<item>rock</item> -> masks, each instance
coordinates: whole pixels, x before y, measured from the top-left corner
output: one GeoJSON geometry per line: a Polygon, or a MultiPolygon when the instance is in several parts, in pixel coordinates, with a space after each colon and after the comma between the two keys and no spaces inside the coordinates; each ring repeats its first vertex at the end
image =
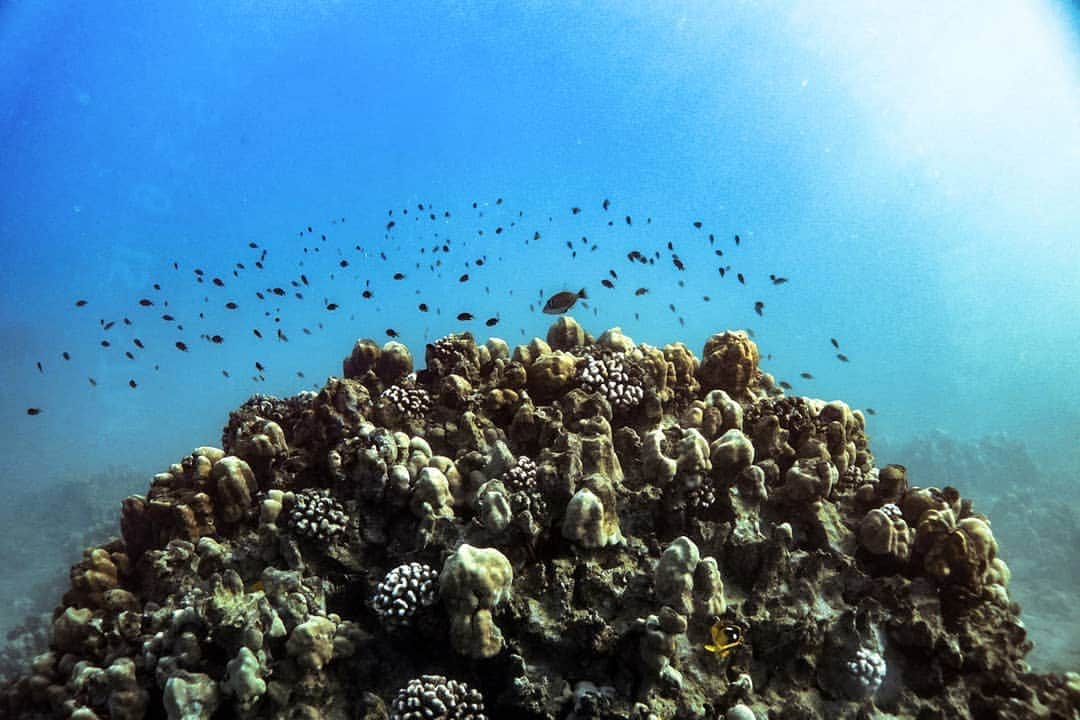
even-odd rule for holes
{"type": "Polygon", "coordinates": [[[375,372],[381,382],[387,386],[400,382],[413,371],[413,357],[411,351],[403,343],[391,341],[386,343],[376,357],[375,364],[375,372]]]}
{"type": "Polygon", "coordinates": [[[749,402],[757,385],[758,364],[760,357],[756,344],[742,331],[728,331],[713,335],[705,344],[698,376],[702,388],[708,391],[716,389],[723,390],[734,399],[740,402],[749,402]]]}
{"type": "Polygon", "coordinates": [[[447,560],[440,575],[440,596],[450,617],[450,643],[459,654],[474,658],[491,658],[503,648],[503,635],[492,619],[495,608],[508,597],[513,579],[513,570],[505,555],[493,548],[480,549],[464,543],[447,560]]]}
{"type": "Polygon", "coordinates": [[[755,456],[753,442],[736,427],[728,430],[719,438],[713,442],[710,448],[710,456],[717,473],[722,477],[728,477],[736,475],[743,469],[753,464],[755,456]]]}
{"type": "Polygon", "coordinates": [[[623,333],[620,327],[614,327],[606,330],[597,338],[596,344],[611,351],[624,353],[632,350],[635,346],[634,341],[623,333]]]}
{"type": "Polygon", "coordinates": [[[528,386],[530,393],[540,400],[548,400],[555,397],[567,389],[574,378],[576,366],[576,358],[568,353],[557,351],[540,355],[528,368],[528,386]]]}
{"type": "Polygon", "coordinates": [[[366,382],[375,374],[375,369],[381,355],[381,349],[375,341],[370,339],[359,339],[355,343],[351,353],[343,362],[343,368],[342,373],[345,378],[360,380],[366,382]]]}
{"type": "Polygon", "coordinates": [[[569,350],[586,345],[585,331],[571,316],[562,315],[548,328],[546,343],[554,350],[569,350]]]}
{"type": "Polygon", "coordinates": [[[295,627],[289,636],[286,645],[286,649],[290,657],[294,658],[300,667],[310,672],[318,673],[329,663],[333,656],[333,642],[336,626],[329,618],[316,616],[295,627]]]}
{"type": "Polygon", "coordinates": [[[224,457],[214,464],[212,472],[214,505],[217,517],[221,522],[229,524],[238,522],[251,508],[253,495],[257,489],[254,475],[248,464],[239,457],[224,457]]]}
{"type": "Polygon", "coordinates": [[[606,476],[595,472],[584,479],[580,488],[571,499],[566,509],[562,530],[563,537],[586,549],[594,549],[625,542],[620,529],[614,488],[606,476]]]}
{"type": "Polygon", "coordinates": [[[693,593],[694,583],[694,573],[700,560],[700,554],[696,545],[688,537],[682,536],[670,543],[661,556],[658,564],[654,581],[655,593],[659,603],[670,606],[681,615],[690,615],[694,609],[693,593]]]}
{"type": "Polygon", "coordinates": [[[217,684],[208,675],[201,673],[192,673],[181,670],[167,680],[165,684],[163,700],[168,720],[208,720],[216,711],[220,700],[217,684]]]}

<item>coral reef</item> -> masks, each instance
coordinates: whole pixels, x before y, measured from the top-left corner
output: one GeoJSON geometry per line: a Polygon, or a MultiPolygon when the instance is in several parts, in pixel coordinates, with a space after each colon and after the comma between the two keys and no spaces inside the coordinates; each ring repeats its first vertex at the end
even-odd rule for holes
{"type": "Polygon", "coordinates": [[[998,434],[971,441],[954,438],[941,431],[932,431],[897,446],[875,437],[875,448],[884,448],[890,457],[902,458],[909,472],[920,478],[925,485],[943,487],[962,481],[967,495],[975,499],[993,521],[993,536],[1008,555],[1011,574],[1010,597],[1022,604],[1024,624],[1036,645],[1026,659],[1033,668],[1062,672],[1080,668],[1080,605],[1073,600],[1080,589],[1080,573],[1063,573],[1061,569],[1075,565],[1075,549],[1080,546],[1080,487],[1073,471],[1052,471],[1040,463],[1060,463],[1067,453],[1063,450],[1060,456],[1040,456],[1038,466],[1026,446],[1017,439],[998,434]]]}
{"type": "Polygon", "coordinates": [[[435,603],[437,594],[438,573],[428,565],[416,562],[412,562],[393,568],[379,585],[372,600],[372,607],[388,626],[406,625],[418,611],[435,603]]]}
{"type": "Polygon", "coordinates": [[[485,720],[483,699],[479,692],[466,685],[439,675],[425,675],[417,679],[411,680],[405,688],[401,689],[391,706],[390,720],[485,720]]]}
{"type": "Polygon", "coordinates": [[[287,718],[711,720],[715,718],[1076,718],[1080,677],[1030,673],[1024,659],[1031,646],[1008,588],[1010,576],[988,518],[953,486],[929,487],[899,464],[877,468],[862,414],[841,402],[783,395],[758,368],[759,350],[744,332],[719,333],[708,340],[700,360],[684,345],[640,346],[614,328],[594,338],[564,315],[543,338],[512,349],[496,338],[480,346],[468,332],[443,338],[425,348],[425,367],[415,372],[408,347],[361,340],[321,391],[283,400],[257,395],[231,414],[219,448],[201,447],[153,478],[147,492],[123,501],[120,537],[85,550],[51,619],[49,646],[0,690],[0,716],[28,718],[287,718]]]}

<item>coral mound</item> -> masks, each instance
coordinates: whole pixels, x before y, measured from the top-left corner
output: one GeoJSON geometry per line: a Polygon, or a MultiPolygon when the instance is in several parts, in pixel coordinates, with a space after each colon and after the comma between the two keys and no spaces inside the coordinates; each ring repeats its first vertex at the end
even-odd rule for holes
{"type": "Polygon", "coordinates": [[[344,376],[294,398],[254,397],[230,415],[220,448],[202,447],[153,478],[147,493],[123,501],[121,538],[87,550],[53,616],[49,648],[0,692],[0,716],[23,718],[462,718],[671,720],[677,718],[1076,718],[1080,677],[1028,673],[1024,658],[1030,648],[989,521],[953,488],[917,487],[901,465],[876,466],[862,414],[842,402],[787,396],[758,366],[759,350],[744,332],[726,332],[710,337],[701,360],[679,342],[660,348],[638,343],[612,328],[595,339],[566,315],[542,338],[512,349],[498,338],[479,346],[470,334],[450,335],[426,347],[425,368],[413,373],[412,354],[402,344],[359,340],[343,364],[344,376]]]}

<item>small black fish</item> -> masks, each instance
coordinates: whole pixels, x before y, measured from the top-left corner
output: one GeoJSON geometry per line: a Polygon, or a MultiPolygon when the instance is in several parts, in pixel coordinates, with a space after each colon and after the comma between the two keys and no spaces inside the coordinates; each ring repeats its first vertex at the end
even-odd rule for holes
{"type": "Polygon", "coordinates": [[[92,377],[88,377],[88,380],[91,385],[92,386],[96,387],[97,385],[97,381],[92,377]]]}
{"type": "Polygon", "coordinates": [[[309,285],[309,282],[306,276],[307,275],[302,274],[301,273],[300,278],[302,282],[305,286],[309,285]]]}
{"type": "Polygon", "coordinates": [[[386,230],[388,230],[392,229],[395,225],[395,221],[391,220],[386,225],[386,230]]]}
{"type": "Polygon", "coordinates": [[[740,245],[741,241],[740,237],[737,233],[734,237],[734,240],[736,245],[740,245]]]}
{"type": "Polygon", "coordinates": [[[609,273],[613,279],[617,280],[618,276],[615,270],[613,269],[609,269],[609,273]]]}
{"type": "Polygon", "coordinates": [[[492,327],[498,324],[499,320],[497,317],[491,317],[484,322],[487,327],[492,327]]]}
{"type": "Polygon", "coordinates": [[[339,261],[339,266],[342,268],[347,268],[349,264],[348,260],[343,259],[339,261]]]}
{"type": "Polygon", "coordinates": [[[134,360],[135,356],[129,351],[125,351],[125,356],[129,359],[134,360]]]}
{"type": "Polygon", "coordinates": [[[865,408],[866,413],[870,415],[875,415],[877,414],[875,410],[871,407],[866,407],[868,408],[865,408]]]}
{"type": "Polygon", "coordinates": [[[275,287],[270,291],[274,294],[279,296],[283,296],[285,295],[285,291],[283,288],[279,287],[275,287]]]}
{"type": "Polygon", "coordinates": [[[71,358],[70,353],[66,351],[62,352],[62,358],[65,360],[70,360],[71,358]]]}
{"type": "Polygon", "coordinates": [[[849,359],[846,355],[842,353],[837,353],[836,355],[837,359],[841,361],[842,362],[849,362],[849,359]]]}
{"type": "Polygon", "coordinates": [[[418,306],[418,310],[421,312],[428,312],[428,307],[426,303],[420,303],[418,306]]]}
{"type": "Polygon", "coordinates": [[[625,221],[628,226],[632,224],[632,220],[631,216],[627,215],[626,217],[625,215],[625,221]]]}
{"type": "Polygon", "coordinates": [[[674,265],[678,270],[683,271],[685,270],[685,266],[682,260],[675,254],[672,259],[674,265]]]}
{"type": "Polygon", "coordinates": [[[131,388],[133,389],[137,387],[137,383],[132,379],[130,379],[128,383],[131,388]]]}
{"type": "Polygon", "coordinates": [[[649,292],[648,288],[643,287],[639,287],[635,292],[635,296],[641,296],[646,294],[649,292]]]}
{"type": "Polygon", "coordinates": [[[601,280],[601,284],[605,287],[610,289],[614,289],[614,285],[611,280],[605,278],[601,280]]]}
{"type": "Polygon", "coordinates": [[[223,344],[224,338],[220,335],[215,334],[210,337],[210,341],[215,344],[223,344]]]}
{"type": "Polygon", "coordinates": [[[756,301],[754,304],[754,309],[756,313],[760,316],[764,315],[763,314],[764,303],[761,301],[756,301]]]}
{"type": "Polygon", "coordinates": [[[124,318],[123,319],[123,323],[128,326],[132,325],[132,321],[128,318],[126,317],[124,318]]]}
{"type": "Polygon", "coordinates": [[[220,287],[224,287],[224,283],[220,278],[216,277],[214,277],[212,281],[214,285],[220,287]]]}
{"type": "Polygon", "coordinates": [[[784,389],[789,390],[792,388],[791,384],[785,381],[780,381],[779,383],[780,387],[784,389]]]}
{"type": "Polygon", "coordinates": [[[236,310],[238,307],[237,303],[230,301],[225,304],[225,308],[232,310],[236,310]]]}
{"type": "Polygon", "coordinates": [[[694,220],[693,225],[696,229],[700,229],[702,226],[702,222],[700,221],[695,221],[694,220]]]}
{"type": "Polygon", "coordinates": [[[261,372],[265,370],[264,366],[258,361],[256,361],[255,364],[256,368],[261,372]]]}
{"type": "Polygon", "coordinates": [[[329,311],[333,311],[337,309],[338,309],[339,305],[336,303],[330,303],[326,305],[326,309],[329,311]]]}
{"type": "Polygon", "coordinates": [[[187,352],[188,348],[185,343],[181,341],[177,341],[175,344],[176,348],[183,352],[187,352]]]}
{"type": "Polygon", "coordinates": [[[738,280],[741,284],[745,284],[745,280],[743,274],[741,273],[737,273],[737,278],[738,280]]]}
{"type": "Polygon", "coordinates": [[[401,280],[405,278],[405,274],[401,272],[398,272],[393,275],[393,279],[396,280],[401,280]]]}
{"type": "Polygon", "coordinates": [[[459,282],[466,282],[469,280],[469,276],[466,272],[466,274],[462,274],[459,278],[459,282]]]}
{"type": "Polygon", "coordinates": [[[104,324],[102,329],[106,331],[112,328],[115,324],[115,321],[111,321],[109,322],[104,324]]]}
{"type": "Polygon", "coordinates": [[[227,370],[223,369],[221,371],[224,377],[228,378],[231,376],[230,375],[227,370]]]}
{"type": "Polygon", "coordinates": [[[473,320],[474,316],[470,313],[466,312],[462,312],[457,315],[457,320],[464,322],[473,320]]]}
{"type": "Polygon", "coordinates": [[[395,329],[391,328],[387,328],[385,332],[388,337],[395,338],[399,338],[399,333],[395,329]]]}
{"type": "MultiPolygon", "coordinates": [[[[111,346],[111,343],[107,340],[103,340],[99,343],[102,347],[107,348],[111,346]]],[[[39,363],[39,370],[41,369],[39,363]]]]}
{"type": "Polygon", "coordinates": [[[784,277],[779,277],[773,274],[770,274],[770,280],[776,285],[782,284],[788,282],[788,279],[784,277]]]}
{"type": "Polygon", "coordinates": [[[297,371],[296,374],[299,378],[305,378],[305,374],[301,371],[297,371]]]}
{"type": "Polygon", "coordinates": [[[254,334],[257,338],[262,339],[263,337],[262,333],[257,329],[253,329],[254,334]]]}
{"type": "Polygon", "coordinates": [[[839,344],[837,340],[834,338],[830,338],[830,341],[834,348],[839,348],[839,344]]]}
{"type": "Polygon", "coordinates": [[[144,307],[148,307],[154,305],[153,301],[149,299],[144,298],[139,300],[139,304],[144,307]]]}
{"type": "Polygon", "coordinates": [[[541,311],[546,314],[561,314],[566,312],[575,304],[578,299],[587,299],[588,297],[584,288],[582,288],[576,293],[568,291],[562,291],[550,297],[541,311]]]}
{"type": "Polygon", "coordinates": [[[164,314],[163,313],[162,318],[164,321],[171,322],[175,320],[175,317],[170,314],[164,314]]]}
{"type": "Polygon", "coordinates": [[[370,299],[372,296],[372,292],[369,290],[364,290],[362,293],[362,297],[365,299],[370,299]]]}
{"type": "Polygon", "coordinates": [[[26,411],[28,415],[33,416],[39,415],[43,411],[39,408],[33,407],[29,407],[26,411]]]}
{"type": "Polygon", "coordinates": [[[84,299],[81,299],[75,302],[76,307],[83,307],[87,305],[88,301],[84,299]]]}
{"type": "Polygon", "coordinates": [[[135,338],[134,337],[133,342],[138,348],[143,349],[144,349],[144,345],[142,342],[139,338],[135,338]]]}
{"type": "Polygon", "coordinates": [[[814,379],[814,377],[811,373],[805,372],[803,372],[799,374],[801,378],[810,380],[814,379]]]}
{"type": "Polygon", "coordinates": [[[581,208],[579,207],[572,207],[571,210],[572,214],[575,215],[579,214],[581,212],[581,208]]]}

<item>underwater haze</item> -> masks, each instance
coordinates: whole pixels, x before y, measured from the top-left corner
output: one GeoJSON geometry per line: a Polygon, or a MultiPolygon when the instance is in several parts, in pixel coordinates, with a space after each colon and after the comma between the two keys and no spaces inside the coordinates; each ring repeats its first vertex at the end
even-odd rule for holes
{"type": "MultiPolygon", "coordinates": [[[[684,343],[697,354],[715,331],[747,328],[761,351],[761,369],[800,394],[862,408],[881,467],[921,448],[972,447],[971,453],[926,453],[910,482],[925,486],[947,477],[982,510],[1039,479],[1039,500],[1069,504],[1080,498],[1080,33],[1080,10],[1068,2],[834,3],[795,2],[609,3],[341,3],[337,2],[45,3],[14,0],[0,6],[0,373],[7,540],[40,549],[11,573],[2,592],[4,629],[38,606],[25,597],[78,558],[76,535],[119,515],[120,501],[196,447],[219,445],[229,412],[255,393],[284,397],[323,386],[358,338],[398,339],[415,350],[453,331],[525,345],[556,319],[541,309],[557,292],[586,290],[569,313],[594,336],[615,325],[640,344],[684,343]],[[980,472],[949,473],[949,459],[990,451],[1001,463],[964,462],[980,472]]],[[[1033,629],[1038,664],[1077,670],[1075,611],[1033,629]],[[1040,657],[1038,632],[1073,639],[1040,657]]],[[[1080,572],[1072,565],[1039,575],[1048,592],[1075,596],[1080,572]]],[[[1036,552],[1001,539],[1006,561],[1036,552]]]]}

